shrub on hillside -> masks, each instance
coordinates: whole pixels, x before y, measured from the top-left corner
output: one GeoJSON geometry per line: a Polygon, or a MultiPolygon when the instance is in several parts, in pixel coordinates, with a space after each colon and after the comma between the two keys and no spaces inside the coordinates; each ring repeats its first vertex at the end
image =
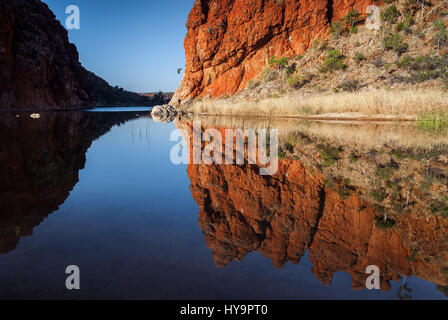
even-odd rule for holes
{"type": "Polygon", "coordinates": [[[383,12],[381,14],[381,19],[391,24],[395,23],[400,15],[401,15],[396,6],[395,5],[391,5],[383,12]]]}
{"type": "Polygon", "coordinates": [[[397,62],[396,65],[401,68],[404,68],[410,72],[410,76],[404,80],[411,82],[419,82],[428,80],[441,78],[445,80],[448,79],[448,56],[427,55],[423,56],[419,56],[415,58],[408,56],[397,62]]]}
{"type": "Polygon", "coordinates": [[[400,34],[396,33],[391,33],[384,38],[384,46],[386,50],[391,50],[395,51],[398,55],[401,55],[408,50],[409,46],[408,44],[404,42],[402,37],[400,34]]]}
{"type": "Polygon", "coordinates": [[[339,70],[344,70],[348,67],[344,62],[344,57],[340,51],[338,50],[329,50],[327,54],[327,58],[325,59],[321,68],[320,67],[320,71],[325,73],[328,72],[333,72],[339,70]]]}
{"type": "Polygon", "coordinates": [[[354,9],[347,13],[345,20],[346,24],[351,25],[349,26],[353,29],[357,23],[361,22],[362,21],[362,17],[360,13],[356,10],[354,9]]]}
{"type": "Polygon", "coordinates": [[[434,37],[434,41],[438,48],[438,49],[442,46],[448,46],[448,30],[444,22],[439,20],[434,23],[434,26],[437,32],[434,37]]]}
{"type": "Polygon", "coordinates": [[[276,66],[282,68],[286,67],[288,63],[288,59],[286,57],[282,57],[278,59],[276,59],[276,56],[273,56],[269,61],[269,65],[272,66],[276,66]]]}
{"type": "Polygon", "coordinates": [[[330,30],[331,34],[335,37],[338,37],[344,33],[346,29],[346,25],[343,21],[339,20],[332,23],[331,26],[330,30]]]}

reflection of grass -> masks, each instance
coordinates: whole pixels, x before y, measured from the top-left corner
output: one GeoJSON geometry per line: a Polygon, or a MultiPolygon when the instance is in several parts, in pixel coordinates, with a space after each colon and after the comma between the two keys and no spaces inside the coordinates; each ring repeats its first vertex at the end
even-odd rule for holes
{"type": "Polygon", "coordinates": [[[418,122],[418,126],[419,130],[432,132],[445,131],[448,129],[448,113],[439,113],[435,114],[424,114],[419,116],[418,122]]]}
{"type": "Polygon", "coordinates": [[[431,206],[431,213],[439,215],[445,218],[448,218],[448,202],[446,198],[445,197],[445,201],[435,201],[431,206]]]}
{"type": "Polygon", "coordinates": [[[336,94],[315,95],[307,97],[291,94],[275,98],[263,98],[257,102],[242,98],[220,99],[211,100],[207,99],[194,102],[189,111],[197,114],[206,113],[217,115],[252,116],[286,116],[333,113],[361,113],[369,115],[376,115],[380,114],[387,115],[417,115],[421,113],[433,113],[447,107],[448,94],[442,90],[430,89],[421,90],[417,89],[403,90],[386,90],[374,89],[367,92],[347,92],[336,94]]]}
{"type": "Polygon", "coordinates": [[[395,226],[396,222],[394,220],[390,219],[389,218],[385,219],[382,217],[375,217],[375,227],[381,230],[387,230],[395,226]]]}
{"type": "Polygon", "coordinates": [[[295,119],[280,119],[258,118],[236,117],[222,117],[210,116],[208,117],[194,117],[206,128],[231,128],[252,129],[273,128],[279,130],[280,142],[288,136],[288,141],[294,145],[310,144],[318,139],[323,139],[332,145],[354,145],[363,149],[372,149],[377,150],[382,147],[387,146],[394,149],[404,157],[411,159],[427,158],[437,156],[441,154],[446,154],[446,147],[448,144],[448,134],[439,131],[435,132],[433,131],[429,132],[420,130],[417,123],[406,123],[382,124],[373,123],[351,124],[331,123],[323,122],[303,121],[295,119]],[[427,154],[431,150],[436,152],[433,154],[427,154]]]}
{"type": "Polygon", "coordinates": [[[320,154],[323,161],[322,164],[325,166],[331,166],[335,164],[340,158],[339,156],[341,151],[339,148],[327,146],[320,145],[319,147],[320,151],[320,154]]]}
{"type": "Polygon", "coordinates": [[[377,203],[381,203],[386,199],[387,195],[387,194],[384,190],[380,189],[376,189],[378,190],[373,190],[370,194],[371,198],[374,199],[377,203]]]}
{"type": "Polygon", "coordinates": [[[381,167],[377,168],[377,173],[382,179],[387,181],[390,180],[393,174],[394,170],[395,169],[390,166],[384,166],[386,167],[381,167]]]}
{"type": "Polygon", "coordinates": [[[448,286],[443,286],[437,285],[436,289],[437,288],[440,291],[448,298],[448,286]]]}

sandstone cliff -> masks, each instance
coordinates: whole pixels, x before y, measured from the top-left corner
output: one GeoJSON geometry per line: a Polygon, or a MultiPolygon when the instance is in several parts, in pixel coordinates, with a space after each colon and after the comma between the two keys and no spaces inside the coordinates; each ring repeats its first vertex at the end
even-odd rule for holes
{"type": "Polygon", "coordinates": [[[184,78],[172,101],[173,105],[180,100],[187,101],[196,97],[208,96],[215,97],[234,93],[245,88],[250,79],[259,74],[272,56],[295,56],[303,53],[311,46],[315,39],[328,37],[331,22],[343,17],[352,9],[364,12],[368,5],[382,1],[358,0],[298,0],[269,1],[265,0],[196,0],[187,23],[188,32],[185,39],[186,67],[184,78]]]}
{"type": "Polygon", "coordinates": [[[68,33],[57,20],[47,5],[38,0],[0,0],[0,109],[53,108],[79,107],[89,105],[150,104],[150,100],[133,93],[110,87],[105,81],[83,68],[79,61],[78,53],[76,47],[68,41],[68,33]]]}

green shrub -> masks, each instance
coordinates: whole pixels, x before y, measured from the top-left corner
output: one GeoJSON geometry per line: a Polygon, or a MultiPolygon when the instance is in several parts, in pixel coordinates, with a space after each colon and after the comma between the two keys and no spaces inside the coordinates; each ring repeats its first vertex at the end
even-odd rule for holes
{"type": "Polygon", "coordinates": [[[434,37],[434,41],[438,48],[440,48],[442,46],[448,46],[448,30],[444,22],[442,21],[436,21],[434,24],[434,28],[435,28],[437,32],[434,37]]]}
{"type": "Polygon", "coordinates": [[[331,26],[330,30],[331,34],[335,37],[338,37],[344,33],[347,27],[345,23],[339,20],[332,23],[331,26]]]}
{"type": "Polygon", "coordinates": [[[397,61],[396,63],[397,67],[401,68],[403,67],[407,67],[411,65],[413,62],[414,60],[415,59],[409,56],[405,56],[401,61],[397,61]]]}
{"type": "Polygon", "coordinates": [[[286,67],[288,63],[288,59],[285,57],[281,57],[280,59],[276,59],[276,56],[273,56],[269,61],[269,65],[271,66],[275,65],[282,68],[286,67]]]}
{"type": "Polygon", "coordinates": [[[337,88],[344,91],[353,92],[358,91],[360,86],[360,82],[357,80],[346,80],[337,88]]]}
{"type": "Polygon", "coordinates": [[[365,55],[359,52],[356,52],[354,57],[353,59],[357,62],[359,63],[365,60],[366,60],[366,59],[365,55]]]}
{"type": "Polygon", "coordinates": [[[400,15],[400,13],[395,5],[390,5],[385,11],[381,13],[381,16],[382,20],[383,20],[390,23],[391,24],[395,23],[397,19],[400,15]]]}
{"type": "Polygon", "coordinates": [[[344,57],[339,50],[329,50],[327,54],[327,58],[325,59],[321,68],[320,67],[320,71],[325,73],[328,72],[333,72],[337,70],[344,70],[348,67],[344,62],[344,57]]]}
{"type": "Polygon", "coordinates": [[[402,22],[401,22],[397,24],[396,28],[397,32],[400,32],[404,30],[405,28],[405,24],[402,22]]]}
{"type": "Polygon", "coordinates": [[[404,43],[401,35],[397,33],[391,33],[384,38],[384,45],[385,49],[394,51],[399,55],[400,55],[407,51],[409,47],[407,43],[404,43]]]}
{"type": "Polygon", "coordinates": [[[377,168],[377,172],[378,176],[379,176],[384,180],[390,180],[394,172],[394,168],[393,168],[390,166],[387,166],[383,167],[379,167],[377,168]]]}
{"type": "Polygon", "coordinates": [[[410,82],[419,82],[428,80],[433,79],[441,78],[445,80],[448,79],[448,56],[426,55],[424,56],[419,56],[415,58],[408,56],[406,56],[401,60],[396,63],[398,67],[407,69],[412,74],[406,80],[410,82]]]}
{"type": "Polygon", "coordinates": [[[291,76],[287,79],[287,84],[291,87],[296,88],[300,87],[302,84],[303,77],[297,74],[295,74],[291,76]]]}
{"type": "Polygon", "coordinates": [[[322,158],[323,162],[322,164],[325,166],[331,166],[335,164],[340,159],[340,155],[341,149],[334,147],[324,146],[320,145],[322,146],[319,146],[321,158],[322,158]]]}
{"type": "Polygon", "coordinates": [[[442,202],[438,201],[432,204],[431,205],[431,213],[439,215],[445,218],[448,218],[448,203],[446,202],[442,202]]]}
{"type": "Polygon", "coordinates": [[[371,198],[374,199],[377,203],[381,203],[386,199],[387,195],[387,194],[384,190],[380,189],[376,189],[378,190],[373,190],[370,194],[371,198]]]}
{"type": "Polygon", "coordinates": [[[361,14],[356,10],[354,9],[347,13],[347,14],[345,18],[345,22],[353,28],[356,24],[362,20],[361,14]]]}

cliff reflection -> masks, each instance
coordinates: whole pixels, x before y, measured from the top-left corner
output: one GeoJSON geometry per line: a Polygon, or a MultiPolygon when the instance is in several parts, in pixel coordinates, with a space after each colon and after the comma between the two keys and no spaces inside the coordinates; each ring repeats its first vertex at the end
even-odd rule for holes
{"type": "MultiPolygon", "coordinates": [[[[448,230],[447,209],[448,165],[446,136],[419,131],[416,126],[386,125],[373,124],[368,126],[315,123],[276,123],[269,120],[262,122],[229,119],[223,124],[214,118],[201,118],[203,128],[244,128],[266,127],[281,128],[281,158],[277,175],[260,177],[257,166],[189,164],[188,169],[192,194],[200,209],[199,223],[217,266],[224,267],[234,260],[240,261],[250,252],[257,251],[272,260],[275,266],[281,267],[288,262],[298,264],[308,250],[313,273],[323,284],[330,285],[335,272],[343,271],[351,275],[353,289],[365,289],[366,271],[368,265],[377,265],[382,273],[382,290],[390,290],[390,281],[413,275],[436,284],[440,290],[445,291],[448,284],[448,230]]],[[[181,120],[176,126],[191,132],[193,120],[181,120]]],[[[399,296],[407,296],[405,283],[399,296]]]]}
{"type": "Polygon", "coordinates": [[[38,226],[47,216],[56,210],[66,199],[77,183],[79,170],[83,169],[86,160],[85,156],[86,152],[94,140],[107,132],[113,126],[134,118],[136,113],[114,113],[66,112],[44,112],[38,116],[27,113],[18,114],[3,112],[0,119],[0,254],[5,254],[15,249],[21,237],[32,235],[34,227],[38,226]]]}

